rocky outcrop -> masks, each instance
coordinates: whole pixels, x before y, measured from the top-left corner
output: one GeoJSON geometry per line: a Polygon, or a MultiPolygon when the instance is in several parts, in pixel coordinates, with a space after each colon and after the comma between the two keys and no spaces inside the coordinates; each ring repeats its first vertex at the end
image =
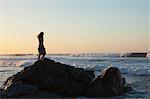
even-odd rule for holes
{"type": "Polygon", "coordinates": [[[41,60],[37,61],[32,65],[24,68],[21,72],[19,72],[11,77],[8,78],[2,87],[1,91],[2,95],[1,96],[6,98],[9,97],[17,98],[36,97],[48,98],[49,97],[72,97],[85,96],[89,97],[106,96],[122,95],[124,92],[129,88],[125,86],[125,79],[122,78],[119,69],[112,67],[107,68],[101,72],[103,73],[95,79],[94,71],[88,71],[81,68],[77,68],[56,62],[52,60],[46,59],[42,60],[41,62],[41,60]]]}
{"type": "Polygon", "coordinates": [[[86,93],[87,96],[110,96],[117,95],[115,96],[123,94],[124,92],[125,79],[121,77],[121,73],[120,73],[119,69],[118,69],[114,67],[109,67],[102,71],[102,74],[99,76],[92,82],[91,83],[89,86],[89,87],[86,93]]]}

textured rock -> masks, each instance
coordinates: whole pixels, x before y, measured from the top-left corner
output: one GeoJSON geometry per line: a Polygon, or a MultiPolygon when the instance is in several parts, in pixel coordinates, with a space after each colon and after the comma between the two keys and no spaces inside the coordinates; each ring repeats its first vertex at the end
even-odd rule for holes
{"type": "Polygon", "coordinates": [[[20,72],[19,72],[11,77],[8,78],[2,87],[2,96],[6,98],[8,97],[23,98],[34,98],[39,97],[43,98],[56,97],[72,97],[85,96],[89,97],[106,96],[111,96],[120,95],[124,93],[128,88],[125,84],[125,79],[121,77],[120,70],[114,67],[109,67],[102,71],[102,74],[95,79],[95,76],[93,71],[88,71],[81,68],[77,68],[56,62],[53,61],[48,59],[43,59],[45,60],[40,60],[35,62],[33,65],[26,67],[20,72]]]}
{"type": "Polygon", "coordinates": [[[13,83],[12,85],[7,87],[5,91],[4,90],[2,94],[5,96],[9,97],[13,97],[17,96],[24,95],[34,94],[38,92],[38,88],[35,86],[25,84],[20,81],[13,83]]]}
{"type": "Polygon", "coordinates": [[[23,70],[15,75],[9,78],[8,79],[4,84],[3,89],[7,89],[8,86],[14,86],[13,84],[19,81],[23,82],[25,84],[32,85],[38,87],[38,88],[46,91],[53,92],[59,94],[63,96],[79,96],[83,94],[84,93],[83,89],[84,90],[92,80],[95,77],[94,72],[90,71],[85,71],[85,70],[80,68],[76,68],[72,66],[70,66],[63,64],[57,62],[56,64],[54,61],[47,59],[42,60],[44,61],[39,61],[35,62],[32,66],[27,67],[23,70]]]}
{"type": "Polygon", "coordinates": [[[88,96],[111,96],[120,95],[124,93],[125,83],[124,78],[121,77],[121,73],[120,73],[119,69],[118,69],[114,67],[109,67],[103,70],[101,75],[96,78],[89,86],[88,90],[86,94],[88,96]]]}

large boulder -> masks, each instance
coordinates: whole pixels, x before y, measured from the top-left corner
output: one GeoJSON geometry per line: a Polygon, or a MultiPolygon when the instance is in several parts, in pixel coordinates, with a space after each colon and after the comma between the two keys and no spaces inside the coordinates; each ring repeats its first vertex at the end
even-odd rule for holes
{"type": "Polygon", "coordinates": [[[63,96],[79,96],[84,94],[84,90],[92,80],[95,76],[93,71],[87,71],[83,69],[79,68],[75,68],[75,67],[62,64],[58,62],[54,62],[53,60],[45,59],[44,60],[40,61],[42,60],[37,61],[32,65],[23,69],[21,72],[19,72],[11,77],[7,79],[2,88],[6,90],[10,87],[13,86],[16,82],[20,81],[25,84],[35,86],[41,90],[44,90],[49,92],[53,92],[63,96]]]}
{"type": "Polygon", "coordinates": [[[2,95],[1,96],[5,98],[9,97],[22,98],[34,98],[39,97],[43,98],[56,97],[71,97],[86,96],[90,97],[103,96],[111,96],[120,95],[124,93],[128,88],[125,85],[125,79],[122,78],[119,69],[118,69],[114,67],[110,67],[103,70],[100,76],[99,76],[95,79],[94,71],[85,70],[81,68],[75,68],[75,67],[59,63],[52,60],[46,59],[42,60],[40,60],[36,61],[33,65],[26,67],[20,72],[19,72],[11,77],[9,77],[3,85],[1,90],[0,93],[2,93],[2,95]]]}
{"type": "Polygon", "coordinates": [[[124,93],[125,83],[125,79],[121,77],[121,75],[120,70],[115,67],[109,67],[105,69],[104,69],[101,74],[100,76],[99,76],[90,84],[86,94],[88,96],[107,96],[120,95],[124,93]]]}

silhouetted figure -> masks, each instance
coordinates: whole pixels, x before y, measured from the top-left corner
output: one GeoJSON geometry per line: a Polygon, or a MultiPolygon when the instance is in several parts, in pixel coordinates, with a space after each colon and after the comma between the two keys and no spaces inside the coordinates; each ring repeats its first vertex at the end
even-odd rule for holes
{"type": "Polygon", "coordinates": [[[44,33],[42,31],[38,36],[39,43],[38,50],[39,51],[38,60],[43,60],[46,54],[46,53],[43,41],[44,41],[43,37],[44,33]]]}

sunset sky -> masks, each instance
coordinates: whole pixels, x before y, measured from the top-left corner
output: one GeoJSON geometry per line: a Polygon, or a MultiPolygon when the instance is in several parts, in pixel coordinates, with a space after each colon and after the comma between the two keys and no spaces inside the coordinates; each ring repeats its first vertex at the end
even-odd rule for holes
{"type": "Polygon", "coordinates": [[[45,33],[44,38],[44,42],[46,49],[47,53],[92,53],[115,52],[147,52],[150,48],[150,24],[150,0],[0,0],[0,54],[21,53],[37,53],[38,41],[36,37],[41,31],[45,33]]]}

